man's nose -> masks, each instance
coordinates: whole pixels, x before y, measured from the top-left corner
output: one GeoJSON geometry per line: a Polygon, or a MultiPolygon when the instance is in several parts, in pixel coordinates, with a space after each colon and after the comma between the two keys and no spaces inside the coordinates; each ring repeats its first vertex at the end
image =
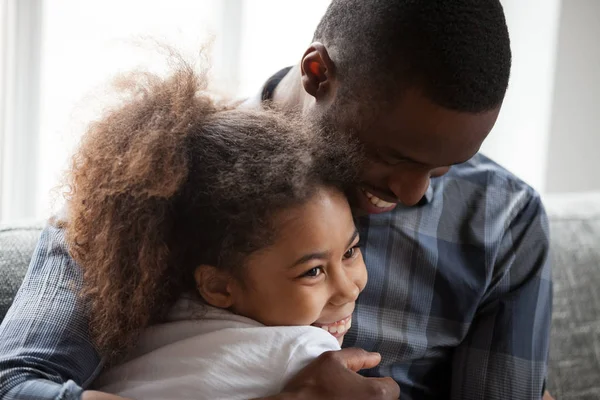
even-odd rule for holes
{"type": "Polygon", "coordinates": [[[418,203],[422,199],[430,184],[430,171],[425,172],[420,172],[416,173],[391,175],[388,185],[390,189],[401,203],[406,206],[412,206],[418,203]]]}

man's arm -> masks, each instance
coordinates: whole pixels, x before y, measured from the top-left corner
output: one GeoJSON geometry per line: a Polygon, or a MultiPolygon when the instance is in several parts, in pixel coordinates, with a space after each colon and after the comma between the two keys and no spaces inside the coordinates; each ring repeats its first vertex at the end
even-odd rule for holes
{"type": "Polygon", "coordinates": [[[104,393],[102,392],[94,391],[86,390],[88,391],[84,391],[81,397],[81,400],[131,400],[126,398],[125,398],[111,394],[104,393]]]}
{"type": "Polygon", "coordinates": [[[97,374],[100,368],[100,359],[88,336],[88,323],[84,306],[79,294],[82,282],[81,271],[68,254],[63,230],[49,225],[42,233],[24,281],[0,327],[0,400],[53,399],[69,400],[81,398],[82,390],[97,374]]]}
{"type": "Polygon", "coordinates": [[[552,304],[552,292],[551,271],[548,258],[549,243],[547,218],[538,195],[533,193],[512,220],[501,241],[499,249],[493,256],[494,273],[485,296],[479,308],[466,338],[456,350],[453,358],[451,399],[476,399],[497,400],[530,399],[540,400],[544,394],[550,331],[552,304]]]}

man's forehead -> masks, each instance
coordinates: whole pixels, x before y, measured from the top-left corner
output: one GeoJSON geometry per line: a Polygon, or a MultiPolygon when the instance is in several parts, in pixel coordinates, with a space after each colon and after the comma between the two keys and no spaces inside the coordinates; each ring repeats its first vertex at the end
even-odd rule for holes
{"type": "Polygon", "coordinates": [[[434,166],[456,164],[466,161],[476,153],[494,125],[498,115],[499,109],[481,113],[467,113],[444,109],[433,104],[418,104],[417,108],[406,101],[397,105],[373,120],[358,134],[362,142],[379,152],[385,152],[386,156],[396,157],[434,166]]]}

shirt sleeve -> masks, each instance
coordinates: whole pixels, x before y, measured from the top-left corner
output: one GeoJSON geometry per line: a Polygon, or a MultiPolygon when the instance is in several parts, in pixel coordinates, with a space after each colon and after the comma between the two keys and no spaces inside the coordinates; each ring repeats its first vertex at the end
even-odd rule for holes
{"type": "Polygon", "coordinates": [[[549,239],[547,218],[538,194],[533,194],[509,224],[494,258],[494,273],[485,296],[478,309],[467,336],[461,345],[456,349],[453,357],[451,398],[463,400],[474,399],[499,400],[526,399],[541,400],[544,390],[547,367],[552,306],[552,285],[549,258],[549,239]]]}
{"type": "Polygon", "coordinates": [[[298,327],[303,331],[298,333],[295,339],[287,346],[283,349],[288,351],[289,355],[287,364],[283,371],[283,377],[281,383],[282,389],[288,381],[293,378],[305,367],[323,353],[329,351],[336,351],[341,349],[337,339],[323,329],[310,326],[305,327],[298,327]]]}
{"type": "Polygon", "coordinates": [[[29,269],[12,305],[0,326],[0,400],[7,400],[64,400],[79,399],[83,390],[96,375],[101,367],[100,359],[89,338],[87,317],[79,292],[82,282],[82,273],[68,253],[63,230],[49,225],[42,233],[30,264],[29,269]]]}

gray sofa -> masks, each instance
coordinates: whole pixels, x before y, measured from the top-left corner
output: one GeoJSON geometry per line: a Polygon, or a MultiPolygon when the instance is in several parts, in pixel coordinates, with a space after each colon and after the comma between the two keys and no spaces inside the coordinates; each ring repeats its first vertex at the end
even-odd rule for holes
{"type": "MultiPolygon", "coordinates": [[[[549,215],[552,244],[553,271],[555,284],[554,307],[549,377],[549,389],[557,400],[600,400],[600,192],[581,195],[551,196],[545,198],[545,204],[549,215]]],[[[4,315],[23,277],[42,227],[38,225],[0,226],[0,321],[4,315]]]]}

